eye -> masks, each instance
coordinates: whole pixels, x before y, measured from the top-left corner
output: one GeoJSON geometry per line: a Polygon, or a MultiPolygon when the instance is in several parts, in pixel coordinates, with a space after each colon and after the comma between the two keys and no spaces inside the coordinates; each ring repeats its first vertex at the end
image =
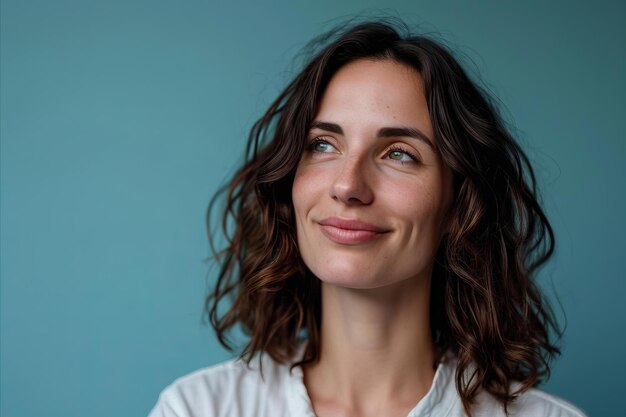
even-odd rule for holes
{"type": "Polygon", "coordinates": [[[317,137],[312,140],[309,146],[309,150],[313,152],[323,153],[327,153],[335,151],[336,149],[335,147],[322,137],[317,137]]]}
{"type": "Polygon", "coordinates": [[[386,156],[390,159],[404,163],[409,162],[417,162],[418,158],[410,152],[406,150],[396,146],[389,148],[386,156]]]}

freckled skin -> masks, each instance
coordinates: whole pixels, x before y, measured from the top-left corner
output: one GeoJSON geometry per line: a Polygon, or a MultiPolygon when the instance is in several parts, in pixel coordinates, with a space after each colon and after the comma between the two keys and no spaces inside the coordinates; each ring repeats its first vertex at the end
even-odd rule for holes
{"type": "Polygon", "coordinates": [[[432,146],[412,137],[379,137],[379,130],[384,127],[405,127],[418,129],[434,144],[433,133],[420,75],[410,67],[388,60],[357,60],[341,68],[332,78],[322,97],[319,110],[313,120],[333,123],[341,127],[342,134],[315,128],[310,132],[309,139],[321,138],[326,144],[308,146],[299,164],[293,184],[292,195],[296,217],[298,245],[304,262],[322,282],[352,288],[376,288],[391,285],[409,279],[429,280],[436,251],[445,227],[443,223],[451,201],[451,173],[432,146]],[[349,245],[337,243],[323,234],[319,222],[329,217],[361,220],[388,231],[375,240],[363,244],[349,245]]]}

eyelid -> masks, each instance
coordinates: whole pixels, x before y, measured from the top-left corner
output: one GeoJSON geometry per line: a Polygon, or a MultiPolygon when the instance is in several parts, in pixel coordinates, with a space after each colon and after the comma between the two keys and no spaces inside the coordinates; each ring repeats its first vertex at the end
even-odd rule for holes
{"type": "MultiPolygon", "coordinates": [[[[396,143],[388,146],[385,152],[385,157],[387,157],[393,152],[401,152],[405,154],[411,158],[413,162],[417,163],[421,162],[421,157],[417,151],[411,150],[408,146],[404,146],[396,143]]],[[[405,163],[409,161],[397,161],[405,163]]]]}
{"type": "MultiPolygon", "coordinates": [[[[388,146],[387,146],[384,152],[384,157],[387,158],[393,151],[401,152],[407,155],[412,161],[403,161],[395,160],[403,164],[412,162],[417,163],[421,163],[421,155],[411,147],[402,143],[394,143],[388,146]]],[[[316,151],[314,148],[316,144],[323,143],[328,145],[337,150],[338,148],[333,137],[321,134],[313,137],[308,140],[307,149],[312,152],[327,153],[327,152],[316,151]]]]}
{"type": "Polygon", "coordinates": [[[333,140],[332,136],[325,134],[316,134],[312,133],[310,134],[309,135],[309,142],[313,142],[313,141],[321,139],[324,140],[333,140]]]}
{"type": "Polygon", "coordinates": [[[316,152],[314,149],[315,145],[319,143],[323,143],[327,144],[331,146],[336,150],[337,150],[337,146],[334,142],[333,138],[325,135],[318,135],[308,140],[307,148],[309,151],[316,152]]]}

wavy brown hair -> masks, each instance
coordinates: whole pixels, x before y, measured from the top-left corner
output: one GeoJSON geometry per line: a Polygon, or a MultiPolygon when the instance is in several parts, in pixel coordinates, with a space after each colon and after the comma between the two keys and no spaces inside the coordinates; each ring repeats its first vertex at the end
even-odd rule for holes
{"type": "MultiPolygon", "coordinates": [[[[483,390],[495,396],[506,408],[517,396],[549,375],[549,360],[560,351],[550,338],[561,335],[552,311],[534,281],[535,271],[549,259],[555,249],[552,229],[539,203],[535,176],[528,159],[506,127],[490,94],[471,80],[447,47],[430,37],[413,35],[401,22],[376,21],[350,25],[321,36],[309,45],[316,53],[254,125],[249,136],[245,161],[227,186],[213,197],[207,216],[208,228],[218,201],[224,201],[222,227],[227,247],[215,253],[220,269],[216,284],[206,301],[206,311],[222,345],[233,350],[227,333],[239,324],[249,337],[240,356],[249,362],[256,352],[265,352],[279,362],[289,363],[303,339],[309,340],[302,361],[292,366],[317,361],[320,349],[321,297],[319,280],[307,269],[299,255],[291,194],[292,183],[319,100],[333,74],[345,64],[358,59],[387,59],[408,65],[422,75],[438,153],[453,172],[454,199],[451,210],[451,226],[437,251],[431,289],[431,322],[433,340],[438,352],[452,351],[458,358],[456,385],[467,414],[478,393],[483,390]],[[510,385],[513,380],[522,382],[516,391],[510,385]]],[[[216,234],[209,232],[212,248],[216,234]]]]}

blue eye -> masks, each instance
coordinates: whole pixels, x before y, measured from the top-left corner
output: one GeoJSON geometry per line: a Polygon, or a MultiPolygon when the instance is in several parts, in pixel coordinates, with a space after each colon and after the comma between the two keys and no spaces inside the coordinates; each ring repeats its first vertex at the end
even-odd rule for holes
{"type": "Polygon", "coordinates": [[[313,147],[315,151],[322,152],[324,152],[328,151],[331,147],[328,143],[320,142],[322,141],[317,141],[314,145],[313,147]]]}
{"type": "Polygon", "coordinates": [[[417,158],[410,153],[400,148],[393,148],[391,149],[390,149],[387,155],[390,159],[395,160],[401,162],[413,162],[417,161],[417,158]]]}
{"type": "Polygon", "coordinates": [[[335,149],[334,146],[325,140],[320,138],[317,138],[313,140],[314,141],[310,144],[310,148],[312,152],[326,153],[331,152],[335,149]]]}

